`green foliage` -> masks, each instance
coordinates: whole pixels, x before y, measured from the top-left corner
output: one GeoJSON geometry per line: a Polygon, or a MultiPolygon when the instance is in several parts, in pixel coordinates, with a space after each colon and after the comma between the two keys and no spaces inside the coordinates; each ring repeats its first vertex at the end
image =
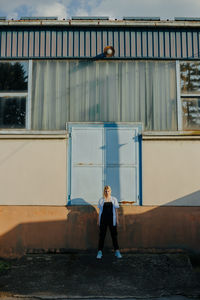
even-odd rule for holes
{"type": "Polygon", "coordinates": [[[1,273],[1,272],[5,271],[9,269],[10,269],[10,264],[8,262],[1,260],[0,261],[0,275],[1,273]]]}
{"type": "Polygon", "coordinates": [[[27,76],[22,64],[17,62],[15,63],[0,63],[0,91],[22,91],[27,90],[27,76]]]}
{"type": "Polygon", "coordinates": [[[198,62],[189,62],[185,63],[181,63],[180,65],[181,79],[181,92],[186,95],[193,94],[197,95],[192,97],[188,96],[189,97],[182,98],[182,105],[183,113],[184,127],[188,129],[198,129],[200,125],[200,97],[199,99],[200,91],[200,63],[198,62]]]}
{"type": "Polygon", "coordinates": [[[198,63],[194,62],[194,63],[189,62],[187,63],[182,63],[180,64],[181,78],[181,86],[182,92],[193,91],[193,92],[198,91],[200,90],[200,63],[198,63]]]}

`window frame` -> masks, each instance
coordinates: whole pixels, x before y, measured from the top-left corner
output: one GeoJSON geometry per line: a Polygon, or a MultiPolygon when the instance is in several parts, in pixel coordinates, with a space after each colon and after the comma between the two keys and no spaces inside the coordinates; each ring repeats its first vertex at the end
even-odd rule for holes
{"type": "MultiPolygon", "coordinates": [[[[178,124],[178,130],[181,131],[199,131],[200,129],[200,128],[187,128],[189,129],[183,128],[183,109],[182,111],[183,104],[182,99],[195,98],[200,98],[200,91],[195,93],[182,93],[181,90],[181,75],[180,66],[180,61],[179,61],[177,61],[176,63],[177,69],[176,67],[177,83],[177,100],[178,124]]],[[[185,63],[186,62],[188,63],[198,61],[198,60],[193,61],[187,60],[186,60],[181,61],[181,62],[185,63]]]]}
{"type": "Polygon", "coordinates": [[[181,80],[180,65],[180,61],[176,61],[176,77],[177,93],[177,120],[178,124],[177,125],[177,129],[178,131],[182,131],[183,129],[183,124],[182,109],[181,92],[181,80]]]}
{"type": "Polygon", "coordinates": [[[33,62],[34,61],[30,60],[29,59],[28,64],[28,95],[26,109],[26,127],[24,127],[28,130],[31,130],[31,115],[32,99],[32,76],[33,62]]]}

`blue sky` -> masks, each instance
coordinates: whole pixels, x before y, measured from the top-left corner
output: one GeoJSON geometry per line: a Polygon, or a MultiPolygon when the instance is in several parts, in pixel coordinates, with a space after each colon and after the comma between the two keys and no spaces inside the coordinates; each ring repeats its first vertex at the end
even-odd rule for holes
{"type": "Polygon", "coordinates": [[[56,16],[60,19],[65,18],[70,18],[73,16],[107,16],[111,18],[115,18],[120,19],[124,16],[158,16],[165,19],[169,18],[170,19],[174,17],[200,17],[200,0],[14,0],[0,0],[0,15],[9,18],[18,19],[24,16],[56,16]]]}

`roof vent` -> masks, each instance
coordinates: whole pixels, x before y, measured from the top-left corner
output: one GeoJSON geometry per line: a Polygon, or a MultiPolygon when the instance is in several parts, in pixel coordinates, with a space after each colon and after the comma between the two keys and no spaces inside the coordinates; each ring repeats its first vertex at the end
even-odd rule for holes
{"type": "Polygon", "coordinates": [[[200,21],[200,18],[199,17],[195,18],[197,17],[175,17],[174,20],[177,21],[200,21]]]}
{"type": "Polygon", "coordinates": [[[160,21],[160,17],[123,17],[123,20],[127,20],[127,21],[131,20],[136,21],[160,21]]]}
{"type": "Polygon", "coordinates": [[[58,17],[21,17],[20,20],[58,20],[58,17]]]}
{"type": "Polygon", "coordinates": [[[72,20],[109,20],[109,17],[99,16],[82,16],[84,17],[80,16],[74,16],[73,15],[72,20]]]}

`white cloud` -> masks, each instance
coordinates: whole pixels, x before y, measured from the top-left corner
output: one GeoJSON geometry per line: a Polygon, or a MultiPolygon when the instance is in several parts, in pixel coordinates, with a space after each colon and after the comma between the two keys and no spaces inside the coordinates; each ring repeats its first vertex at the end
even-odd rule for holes
{"type": "Polygon", "coordinates": [[[92,9],[92,14],[97,15],[101,15],[120,18],[124,16],[158,16],[162,17],[187,16],[198,16],[200,9],[200,0],[167,0],[169,1],[163,0],[106,0],[102,0],[99,5],[98,5],[92,9]]]}
{"type": "MultiPolygon", "coordinates": [[[[13,11],[14,12],[9,12],[7,16],[8,19],[14,19],[15,20],[19,18],[18,13],[13,11]]],[[[5,14],[5,16],[6,16],[6,15],[5,14]]]]}
{"type": "Polygon", "coordinates": [[[22,16],[57,16],[60,18],[68,18],[74,15],[91,16],[107,16],[120,19],[124,16],[159,16],[163,18],[172,18],[175,16],[183,16],[198,17],[200,9],[200,0],[127,0],[14,0],[0,0],[0,15],[16,19],[22,16]]]}
{"type": "Polygon", "coordinates": [[[28,1],[22,0],[18,0],[14,1],[10,0],[4,1],[6,0],[0,0],[0,5],[1,11],[10,11],[11,9],[14,10],[18,7],[25,4],[28,1]]]}
{"type": "Polygon", "coordinates": [[[38,5],[37,5],[33,11],[33,14],[36,16],[57,16],[59,18],[66,18],[68,16],[67,11],[67,10],[66,6],[61,3],[55,2],[56,3],[51,2],[53,3],[46,3],[38,5]]]}
{"type": "Polygon", "coordinates": [[[60,0],[54,1],[56,0],[18,0],[12,1],[14,0],[0,0],[0,15],[16,19],[22,16],[57,16],[60,18],[65,18],[69,16],[68,13],[68,7],[70,3],[73,0],[60,0]]]}
{"type": "Polygon", "coordinates": [[[80,16],[88,16],[89,14],[88,10],[83,8],[79,8],[75,11],[77,12],[73,15],[80,16]]]}

